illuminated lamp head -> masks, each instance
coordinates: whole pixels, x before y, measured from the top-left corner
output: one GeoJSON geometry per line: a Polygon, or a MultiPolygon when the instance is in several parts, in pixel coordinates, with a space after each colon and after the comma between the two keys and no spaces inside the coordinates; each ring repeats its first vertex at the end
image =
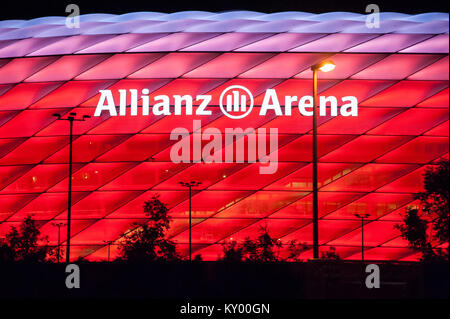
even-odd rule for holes
{"type": "Polygon", "coordinates": [[[334,62],[330,60],[326,60],[316,64],[311,67],[312,70],[315,71],[329,72],[333,70],[334,70],[335,66],[336,66],[334,62]]]}

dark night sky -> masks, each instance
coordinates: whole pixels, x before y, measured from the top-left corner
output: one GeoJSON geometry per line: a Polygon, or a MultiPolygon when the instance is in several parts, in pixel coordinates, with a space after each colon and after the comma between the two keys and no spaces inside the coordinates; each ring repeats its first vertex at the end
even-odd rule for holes
{"type": "Polygon", "coordinates": [[[223,11],[232,10],[251,10],[263,12],[298,11],[314,12],[347,11],[363,13],[367,4],[374,3],[380,6],[381,11],[389,11],[409,13],[434,12],[432,11],[449,12],[448,0],[437,0],[433,1],[419,0],[400,0],[396,1],[378,0],[355,1],[305,0],[262,0],[258,1],[252,0],[211,0],[202,2],[190,0],[148,0],[144,1],[130,0],[70,0],[66,1],[56,0],[44,0],[25,3],[21,1],[5,0],[0,7],[0,20],[11,19],[28,19],[45,16],[66,16],[65,9],[67,4],[74,3],[80,6],[81,14],[90,13],[112,13],[116,14],[139,11],[173,12],[187,10],[223,11]]]}

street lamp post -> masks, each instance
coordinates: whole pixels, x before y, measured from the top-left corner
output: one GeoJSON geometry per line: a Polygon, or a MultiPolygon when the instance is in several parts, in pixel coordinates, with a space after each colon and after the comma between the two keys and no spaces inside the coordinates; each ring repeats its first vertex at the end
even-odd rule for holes
{"type": "Polygon", "coordinates": [[[110,248],[111,244],[115,241],[111,240],[111,241],[104,240],[104,241],[107,245],[108,246],[107,261],[110,262],[110,248]]]}
{"type": "Polygon", "coordinates": [[[361,260],[363,264],[364,262],[364,219],[369,217],[371,215],[367,213],[364,214],[354,214],[356,217],[361,219],[361,229],[362,233],[361,238],[361,260]]]}
{"type": "Polygon", "coordinates": [[[335,68],[335,64],[331,61],[323,61],[323,62],[316,64],[311,67],[313,74],[313,157],[312,161],[313,167],[313,177],[312,175],[313,183],[313,259],[319,259],[319,254],[318,217],[318,166],[317,143],[317,75],[318,71],[327,72],[331,71],[335,68]]]}
{"type": "Polygon", "coordinates": [[[72,179],[72,170],[73,138],[73,122],[78,121],[84,121],[91,117],[88,115],[83,115],[81,119],[76,118],[77,113],[71,112],[67,118],[62,118],[60,114],[55,113],[53,116],[57,117],[57,120],[69,121],[70,125],[69,150],[69,173],[68,177],[69,181],[68,194],[68,205],[67,228],[67,238],[66,242],[67,246],[66,251],[66,263],[70,263],[70,240],[71,218],[71,207],[72,179]]]}
{"type": "Polygon", "coordinates": [[[52,223],[52,225],[58,228],[58,233],[57,250],[57,262],[60,263],[60,233],[61,227],[66,226],[66,224],[61,222],[59,223],[52,223]]]}
{"type": "Polygon", "coordinates": [[[192,259],[192,230],[191,232],[192,224],[192,204],[191,200],[192,194],[192,187],[195,187],[201,184],[201,182],[193,181],[189,181],[191,182],[179,182],[180,186],[187,187],[189,191],[189,261],[193,260],[192,259]]]}

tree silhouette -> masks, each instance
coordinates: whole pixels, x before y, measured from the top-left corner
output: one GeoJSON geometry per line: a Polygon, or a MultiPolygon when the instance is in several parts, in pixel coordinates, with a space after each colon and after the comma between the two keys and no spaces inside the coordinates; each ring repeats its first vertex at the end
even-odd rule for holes
{"type": "Polygon", "coordinates": [[[32,216],[27,216],[22,222],[19,227],[12,226],[10,232],[6,234],[5,238],[0,240],[0,262],[34,262],[55,261],[55,250],[48,245],[48,236],[41,236],[40,230],[37,228],[36,221],[32,219],[32,216]]]}
{"type": "Polygon", "coordinates": [[[168,215],[168,210],[165,204],[160,201],[157,195],[150,200],[145,202],[144,207],[144,211],[147,218],[146,222],[142,224],[134,224],[138,227],[127,234],[123,234],[123,240],[120,244],[119,251],[120,259],[134,262],[138,261],[175,260],[181,259],[177,253],[175,244],[171,241],[165,238],[165,236],[170,227],[170,219],[168,215]]]}
{"type": "Polygon", "coordinates": [[[288,249],[288,255],[286,259],[284,260],[289,261],[296,262],[301,261],[300,257],[303,252],[309,249],[308,245],[304,242],[302,242],[298,243],[296,240],[292,240],[288,242],[287,251],[288,249]]]}
{"type": "Polygon", "coordinates": [[[337,253],[335,247],[329,247],[329,250],[327,251],[321,252],[321,254],[320,259],[329,260],[341,260],[340,256],[337,253]]]}
{"type": "Polygon", "coordinates": [[[408,240],[410,249],[411,248],[414,250],[422,253],[422,259],[427,260],[431,260],[435,258],[435,253],[434,255],[432,244],[431,244],[427,235],[428,227],[428,221],[424,219],[419,216],[419,210],[414,208],[407,208],[403,220],[404,224],[398,224],[394,226],[400,230],[404,239],[408,240]]]}
{"type": "Polygon", "coordinates": [[[420,200],[420,206],[421,210],[413,208],[407,208],[403,218],[403,224],[398,224],[394,227],[399,229],[404,239],[408,240],[410,248],[421,253],[422,253],[422,260],[448,260],[449,240],[449,207],[448,203],[449,197],[449,190],[448,186],[449,178],[449,160],[440,160],[437,166],[432,166],[428,167],[424,175],[424,191],[415,195],[416,199],[420,200]],[[441,248],[446,245],[446,248],[441,248]]]}
{"type": "Polygon", "coordinates": [[[238,262],[243,261],[243,250],[242,245],[240,245],[235,241],[228,241],[230,242],[226,242],[222,243],[223,254],[224,254],[220,259],[221,261],[234,262],[238,262]]]}
{"type": "Polygon", "coordinates": [[[267,226],[260,227],[260,233],[256,240],[252,240],[248,238],[245,239],[243,245],[242,244],[244,260],[249,261],[268,262],[279,261],[279,250],[281,249],[282,245],[281,241],[276,239],[272,238],[268,232],[267,226]]]}
{"type": "Polygon", "coordinates": [[[288,256],[284,259],[280,257],[280,251],[284,245],[280,239],[275,239],[271,237],[266,226],[262,226],[258,236],[255,240],[248,237],[240,244],[235,241],[226,242],[222,244],[223,256],[220,260],[224,261],[233,262],[243,261],[264,262],[291,261],[300,261],[299,257],[301,253],[308,249],[306,243],[298,243],[294,240],[289,242],[287,246],[288,256]]]}

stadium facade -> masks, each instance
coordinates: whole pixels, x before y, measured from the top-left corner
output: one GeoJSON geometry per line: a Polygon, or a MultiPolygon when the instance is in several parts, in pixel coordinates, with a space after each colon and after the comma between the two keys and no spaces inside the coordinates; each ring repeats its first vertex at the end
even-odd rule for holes
{"type": "MultiPolygon", "coordinates": [[[[301,12],[264,13],[245,11],[220,13],[202,12],[105,14],[81,15],[79,27],[66,27],[66,17],[46,17],[30,20],[0,20],[0,238],[31,213],[52,245],[57,245],[58,230],[54,222],[65,222],[67,215],[68,159],[69,150],[68,122],[55,120],[54,112],[66,116],[71,112],[92,116],[88,121],[75,123],[74,131],[72,231],[71,242],[72,258],[85,257],[90,260],[105,260],[111,242],[111,255],[115,256],[122,233],[132,230],[134,223],[146,222],[142,204],[156,194],[168,205],[173,221],[169,236],[178,244],[180,254],[186,256],[188,243],[188,191],[178,183],[193,180],[202,182],[192,195],[192,238],[194,255],[201,254],[204,260],[216,260],[221,254],[222,241],[256,237],[261,226],[267,226],[270,233],[284,242],[295,240],[312,245],[312,119],[293,110],[292,116],[278,116],[272,111],[261,117],[256,112],[239,121],[221,113],[218,101],[222,91],[232,85],[243,86],[252,92],[255,108],[260,108],[265,90],[274,88],[283,102],[285,95],[312,95],[312,64],[331,58],[337,66],[333,72],[319,74],[318,93],[324,96],[355,96],[359,103],[358,116],[319,116],[319,240],[321,252],[333,247],[343,259],[356,260],[361,258],[361,221],[353,214],[370,213],[364,228],[366,259],[410,261],[419,259],[394,228],[406,207],[417,204],[412,194],[422,190],[422,176],[427,166],[435,164],[440,158],[448,158],[449,108],[449,16],[445,13],[404,14],[400,13],[382,13],[379,27],[367,27],[365,15],[343,12],[316,14],[301,12]],[[175,141],[169,137],[174,128],[185,127],[192,133],[194,120],[200,120],[203,128],[278,128],[278,170],[272,174],[260,174],[261,162],[249,163],[174,163],[169,155],[175,141]],[[107,111],[93,117],[102,90],[145,90],[152,97],[163,95],[211,95],[211,115],[138,115],[111,116],[107,111]]],[[[312,256],[311,249],[300,257],[306,259],[312,256]]]]}

